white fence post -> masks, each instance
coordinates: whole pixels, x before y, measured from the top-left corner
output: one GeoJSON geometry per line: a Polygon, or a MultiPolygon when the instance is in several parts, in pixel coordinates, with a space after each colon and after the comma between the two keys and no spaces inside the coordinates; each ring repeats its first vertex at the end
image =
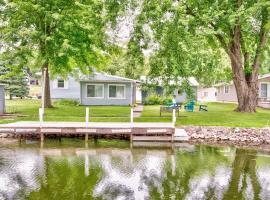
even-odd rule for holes
{"type": "Polygon", "coordinates": [[[44,113],[43,108],[39,108],[39,117],[40,127],[41,127],[44,120],[44,113]]]}
{"type": "Polygon", "coordinates": [[[177,110],[173,109],[173,113],[172,120],[173,126],[175,126],[176,120],[176,111],[177,110]]]}
{"type": "Polygon", "coordinates": [[[89,125],[89,107],[86,107],[86,117],[85,115],[86,127],[90,126],[89,125]]]}
{"type": "Polygon", "coordinates": [[[134,121],[133,111],[133,107],[131,107],[130,118],[130,122],[133,123],[134,121]]]}

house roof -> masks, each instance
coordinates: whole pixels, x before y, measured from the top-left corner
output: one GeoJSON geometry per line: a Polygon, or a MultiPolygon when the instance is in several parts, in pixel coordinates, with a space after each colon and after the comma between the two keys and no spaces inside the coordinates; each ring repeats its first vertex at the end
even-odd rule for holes
{"type": "MultiPolygon", "coordinates": [[[[163,80],[160,78],[155,78],[154,80],[150,80],[149,78],[145,76],[141,76],[141,80],[142,82],[146,82],[152,84],[150,83],[157,82],[160,87],[163,83],[163,80]]],[[[181,85],[184,79],[185,78],[179,77],[178,80],[171,80],[167,83],[170,85],[174,85],[177,84],[181,85]]],[[[199,86],[199,84],[195,78],[194,77],[191,77],[187,78],[188,81],[191,86],[199,86]]]]}
{"type": "Polygon", "coordinates": [[[139,83],[140,81],[132,79],[122,77],[113,75],[110,75],[105,73],[93,72],[93,73],[88,75],[82,74],[81,73],[80,78],[79,76],[80,81],[88,81],[105,82],[135,82],[139,83]]]}
{"type": "MultiPolygon", "coordinates": [[[[218,83],[213,85],[214,87],[218,87],[228,85],[233,85],[233,81],[231,81],[227,83],[225,82],[218,83]]],[[[259,75],[258,80],[259,80],[270,77],[270,73],[262,75],[259,75]]]]}

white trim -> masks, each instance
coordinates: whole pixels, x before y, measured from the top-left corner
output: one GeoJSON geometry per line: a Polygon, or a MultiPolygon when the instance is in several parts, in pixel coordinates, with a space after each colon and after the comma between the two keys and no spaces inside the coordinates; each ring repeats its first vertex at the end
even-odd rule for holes
{"type": "Polygon", "coordinates": [[[108,89],[107,93],[108,95],[108,99],[126,99],[127,98],[126,95],[126,85],[124,84],[108,84],[108,89]],[[112,97],[110,97],[109,92],[110,91],[109,88],[111,86],[124,86],[124,98],[112,97]]]}
{"type": "Polygon", "coordinates": [[[104,85],[105,84],[101,84],[89,83],[90,84],[86,84],[86,98],[91,99],[104,99],[105,94],[104,85]],[[87,91],[88,85],[95,85],[93,86],[98,85],[102,85],[103,93],[102,91],[103,95],[102,97],[88,97],[88,89],[87,91]]]}

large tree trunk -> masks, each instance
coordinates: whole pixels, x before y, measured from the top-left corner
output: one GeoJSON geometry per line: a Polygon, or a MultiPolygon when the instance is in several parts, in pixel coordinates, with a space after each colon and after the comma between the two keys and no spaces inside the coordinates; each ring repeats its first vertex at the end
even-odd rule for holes
{"type": "Polygon", "coordinates": [[[237,95],[238,101],[238,106],[235,111],[242,112],[256,112],[257,103],[258,95],[258,70],[255,70],[259,67],[253,68],[253,69],[250,74],[245,73],[245,68],[246,60],[241,56],[243,55],[241,49],[241,32],[240,25],[236,25],[233,31],[233,37],[231,43],[230,41],[229,49],[227,52],[230,58],[233,74],[233,80],[235,87],[237,95]]]}
{"type": "Polygon", "coordinates": [[[241,65],[241,61],[238,61],[238,63],[236,63],[232,61],[232,66],[234,77],[233,75],[233,80],[237,95],[238,101],[238,106],[235,111],[242,112],[256,112],[257,103],[258,97],[258,75],[253,76],[249,75],[245,75],[244,72],[243,68],[241,65]]]}
{"type": "Polygon", "coordinates": [[[44,98],[44,106],[45,108],[49,108],[53,107],[52,105],[50,93],[50,81],[48,68],[48,64],[47,62],[43,65],[42,70],[42,81],[44,82],[44,75],[45,77],[45,82],[44,84],[43,82],[43,87],[45,87],[44,98]]]}

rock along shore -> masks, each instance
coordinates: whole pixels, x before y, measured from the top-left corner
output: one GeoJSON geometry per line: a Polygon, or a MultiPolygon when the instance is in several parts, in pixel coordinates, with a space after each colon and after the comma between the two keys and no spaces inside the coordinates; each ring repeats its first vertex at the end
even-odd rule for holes
{"type": "Polygon", "coordinates": [[[205,143],[203,142],[210,143],[223,143],[235,145],[248,146],[270,145],[270,128],[235,128],[229,127],[209,126],[181,126],[181,128],[184,128],[190,138],[190,141],[194,142],[205,143]]]}

